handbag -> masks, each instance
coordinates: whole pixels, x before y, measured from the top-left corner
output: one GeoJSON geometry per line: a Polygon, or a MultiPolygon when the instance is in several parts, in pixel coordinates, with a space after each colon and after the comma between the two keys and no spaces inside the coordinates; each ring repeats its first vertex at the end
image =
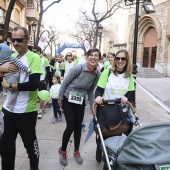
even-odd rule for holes
{"type": "Polygon", "coordinates": [[[97,110],[97,117],[102,133],[103,136],[109,136],[122,135],[122,133],[126,134],[127,136],[127,132],[131,131],[133,129],[129,130],[129,129],[131,126],[131,122],[130,118],[128,114],[129,107],[125,104],[126,105],[121,105],[120,103],[110,104],[106,103],[103,105],[98,105],[97,110]]]}

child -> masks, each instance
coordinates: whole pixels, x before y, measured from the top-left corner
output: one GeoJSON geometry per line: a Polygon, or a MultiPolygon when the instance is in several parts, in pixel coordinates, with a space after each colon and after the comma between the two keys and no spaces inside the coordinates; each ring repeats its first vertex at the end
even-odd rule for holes
{"type": "Polygon", "coordinates": [[[62,121],[62,114],[60,110],[60,108],[58,102],[58,97],[60,86],[60,77],[56,75],[54,75],[52,79],[52,81],[54,85],[51,86],[50,91],[50,95],[52,98],[52,103],[54,115],[54,119],[52,121],[53,124],[57,123],[58,121],[62,121]],[[59,113],[59,117],[58,119],[57,112],[59,113]]]}
{"type": "MultiPolygon", "coordinates": [[[[5,73],[4,75],[8,84],[10,84],[18,82],[20,74],[21,69],[22,71],[31,72],[31,69],[22,64],[23,63],[16,58],[18,57],[11,57],[11,51],[9,47],[6,43],[1,43],[0,46],[0,65],[2,65],[7,62],[12,61],[14,65],[16,65],[19,69],[19,71],[14,73],[5,73]]],[[[18,95],[18,91],[15,91],[11,89],[9,92],[10,93],[11,93],[9,102],[7,103],[6,107],[7,107],[12,111],[13,106],[12,105],[13,103],[16,99],[18,95]]],[[[3,76],[2,72],[1,74],[0,72],[0,77],[3,76]]]]}

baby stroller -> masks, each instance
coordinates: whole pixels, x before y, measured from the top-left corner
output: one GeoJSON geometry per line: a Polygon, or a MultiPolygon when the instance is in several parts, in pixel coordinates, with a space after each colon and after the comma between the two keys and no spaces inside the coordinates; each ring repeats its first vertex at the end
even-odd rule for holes
{"type": "MultiPolygon", "coordinates": [[[[127,102],[133,113],[135,117],[135,124],[138,124],[140,126],[131,132],[128,136],[115,136],[109,137],[103,141],[102,129],[100,128],[100,124],[95,113],[95,109],[96,103],[93,104],[93,112],[96,125],[97,132],[100,138],[101,142],[101,148],[103,152],[103,161],[104,163],[103,170],[159,170],[166,170],[164,169],[160,169],[168,166],[170,169],[170,147],[169,143],[170,139],[170,122],[158,123],[141,126],[138,118],[132,105],[128,102],[127,102]]],[[[106,103],[111,102],[111,100],[103,102],[106,103]]],[[[112,100],[114,104],[115,100],[112,100]]],[[[116,101],[119,100],[121,99],[116,99],[116,101]]]]}

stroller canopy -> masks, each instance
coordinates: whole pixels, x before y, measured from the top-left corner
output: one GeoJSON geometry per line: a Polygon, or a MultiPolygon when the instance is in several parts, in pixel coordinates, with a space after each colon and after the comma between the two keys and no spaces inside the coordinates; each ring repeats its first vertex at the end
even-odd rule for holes
{"type": "Polygon", "coordinates": [[[170,122],[162,122],[164,123],[159,123],[141,126],[130,133],[130,134],[126,139],[119,155],[117,161],[119,165],[120,169],[127,170],[150,170],[153,165],[155,166],[156,170],[158,169],[160,170],[160,166],[163,165],[170,165],[170,122]]]}

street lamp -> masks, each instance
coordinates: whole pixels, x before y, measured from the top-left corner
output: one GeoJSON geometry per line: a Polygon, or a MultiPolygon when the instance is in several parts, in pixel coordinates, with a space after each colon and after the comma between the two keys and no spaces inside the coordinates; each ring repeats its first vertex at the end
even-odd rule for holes
{"type": "MultiPolygon", "coordinates": [[[[137,49],[138,33],[138,26],[139,10],[139,3],[141,2],[143,3],[143,7],[145,11],[147,14],[155,12],[154,7],[151,1],[151,0],[129,0],[125,0],[125,5],[127,6],[134,5],[135,3],[135,1],[136,1],[136,6],[135,21],[134,37],[133,55],[133,69],[132,73],[136,79],[137,70],[136,59],[137,53],[137,49]]],[[[134,102],[136,102],[135,95],[135,91],[134,94],[134,102]]],[[[135,103],[134,104],[135,106],[135,103]]]]}
{"type": "Polygon", "coordinates": [[[37,25],[35,21],[30,25],[32,26],[32,30],[34,33],[34,48],[35,46],[35,34],[37,25]]]}
{"type": "Polygon", "coordinates": [[[99,38],[100,38],[99,43],[99,48],[101,51],[101,41],[103,29],[102,25],[100,24],[98,28],[99,38]]]}

